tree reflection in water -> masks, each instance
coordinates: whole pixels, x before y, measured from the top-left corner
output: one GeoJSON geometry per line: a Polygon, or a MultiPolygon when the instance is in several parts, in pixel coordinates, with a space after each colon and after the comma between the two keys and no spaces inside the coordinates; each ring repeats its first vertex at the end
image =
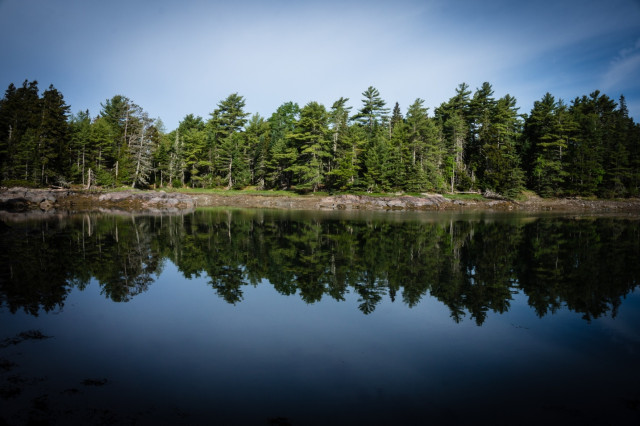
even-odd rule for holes
{"type": "Polygon", "coordinates": [[[588,320],[607,314],[615,316],[622,299],[637,286],[640,273],[640,230],[638,221],[612,218],[582,218],[542,217],[520,221],[518,216],[470,219],[453,216],[393,216],[373,215],[364,218],[327,214],[215,209],[174,216],[138,216],[94,214],[19,221],[6,216],[0,223],[0,304],[13,312],[21,309],[33,315],[61,308],[68,293],[75,287],[82,289],[95,277],[105,296],[115,302],[125,302],[148,289],[168,258],[187,279],[206,275],[213,290],[229,304],[241,303],[244,287],[267,280],[282,295],[298,294],[305,303],[316,303],[326,296],[341,301],[349,291],[358,295],[358,309],[370,315],[385,298],[414,307],[428,294],[446,305],[456,323],[468,315],[480,326],[489,312],[502,313],[508,311],[514,294],[522,292],[539,317],[565,306],[588,320]]]}

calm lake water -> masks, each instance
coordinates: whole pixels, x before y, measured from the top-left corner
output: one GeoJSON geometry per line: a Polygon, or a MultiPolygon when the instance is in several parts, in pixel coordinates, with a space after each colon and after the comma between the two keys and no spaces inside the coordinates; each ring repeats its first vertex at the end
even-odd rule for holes
{"type": "Polygon", "coordinates": [[[0,223],[0,424],[260,424],[264,425],[353,424],[640,424],[640,217],[596,217],[386,212],[284,212],[260,210],[203,209],[187,215],[143,216],[93,214],[24,221],[4,216],[0,223]]]}

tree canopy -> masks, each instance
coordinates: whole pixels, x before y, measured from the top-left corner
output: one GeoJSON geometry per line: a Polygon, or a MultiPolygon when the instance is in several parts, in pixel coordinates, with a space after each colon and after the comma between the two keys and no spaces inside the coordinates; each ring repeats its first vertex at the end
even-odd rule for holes
{"type": "Polygon", "coordinates": [[[353,114],[347,98],[341,97],[328,108],[313,100],[302,107],[292,102],[283,103],[268,119],[245,111],[245,98],[236,92],[219,101],[207,120],[188,113],[174,130],[167,132],[160,120],[151,118],[146,111],[123,94],[104,100],[96,117],[84,110],[72,115],[61,93],[52,85],[40,94],[37,81],[24,81],[20,87],[10,84],[0,102],[0,178],[4,184],[105,186],[158,187],[294,189],[301,191],[394,191],[419,192],[492,191],[511,197],[528,188],[543,196],[577,196],[622,197],[640,195],[640,126],[631,119],[623,95],[617,102],[598,91],[566,102],[547,92],[527,115],[520,112],[516,99],[508,94],[496,98],[492,85],[486,82],[474,91],[464,82],[457,87],[453,96],[435,109],[432,117],[420,97],[405,109],[396,101],[391,109],[376,88],[370,85],[362,94],[361,105],[353,114]]]}

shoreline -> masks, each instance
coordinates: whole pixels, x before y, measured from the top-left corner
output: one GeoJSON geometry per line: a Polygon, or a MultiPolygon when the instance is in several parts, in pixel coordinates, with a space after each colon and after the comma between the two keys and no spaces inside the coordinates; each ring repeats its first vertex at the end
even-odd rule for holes
{"type": "Polygon", "coordinates": [[[324,211],[339,210],[416,211],[464,211],[577,212],[594,213],[631,212],[640,214],[640,198],[609,200],[602,199],[588,200],[577,198],[562,198],[546,199],[535,196],[523,201],[496,199],[485,199],[453,200],[438,194],[423,194],[419,196],[400,195],[394,196],[375,196],[347,194],[326,196],[308,195],[287,196],[283,195],[200,193],[128,190],[112,192],[96,192],[80,190],[52,189],[3,188],[0,192],[0,210],[12,212],[40,211],[45,212],[70,211],[93,211],[108,210],[147,213],[178,212],[203,207],[263,208],[293,210],[320,210],[324,211]]]}

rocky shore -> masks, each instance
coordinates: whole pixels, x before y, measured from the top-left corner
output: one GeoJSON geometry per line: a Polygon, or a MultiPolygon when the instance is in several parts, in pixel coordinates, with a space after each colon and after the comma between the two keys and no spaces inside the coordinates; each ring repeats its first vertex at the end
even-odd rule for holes
{"type": "Polygon", "coordinates": [[[246,194],[202,193],[186,193],[155,191],[139,191],[97,192],[50,189],[4,188],[0,190],[0,210],[16,212],[37,211],[41,212],[106,210],[140,212],[152,213],[157,212],[175,212],[194,209],[196,207],[226,207],[313,210],[426,210],[431,211],[442,210],[447,211],[468,210],[512,211],[602,212],[640,213],[640,199],[610,200],[587,200],[578,198],[548,199],[533,196],[524,201],[516,201],[497,198],[489,199],[450,200],[439,194],[423,194],[419,196],[410,196],[402,195],[385,197],[360,195],[312,196],[277,196],[246,194]]]}
{"type": "Polygon", "coordinates": [[[161,191],[124,191],[104,193],[58,189],[42,189],[10,188],[0,190],[0,210],[16,212],[35,211],[54,212],[59,210],[70,211],[82,211],[103,209],[150,212],[159,211],[176,211],[195,208],[195,200],[188,195],[180,193],[168,193],[161,191]]]}
{"type": "Polygon", "coordinates": [[[252,208],[266,208],[312,210],[398,210],[451,211],[474,210],[501,211],[523,211],[540,212],[545,211],[568,212],[611,212],[640,213],[640,199],[616,200],[554,199],[545,199],[538,197],[530,197],[524,201],[515,201],[503,199],[461,200],[453,200],[446,198],[439,194],[423,194],[419,196],[409,196],[403,195],[388,197],[357,195],[340,195],[323,197],[303,196],[296,197],[251,195],[191,194],[199,207],[210,206],[221,206],[252,208]]]}

